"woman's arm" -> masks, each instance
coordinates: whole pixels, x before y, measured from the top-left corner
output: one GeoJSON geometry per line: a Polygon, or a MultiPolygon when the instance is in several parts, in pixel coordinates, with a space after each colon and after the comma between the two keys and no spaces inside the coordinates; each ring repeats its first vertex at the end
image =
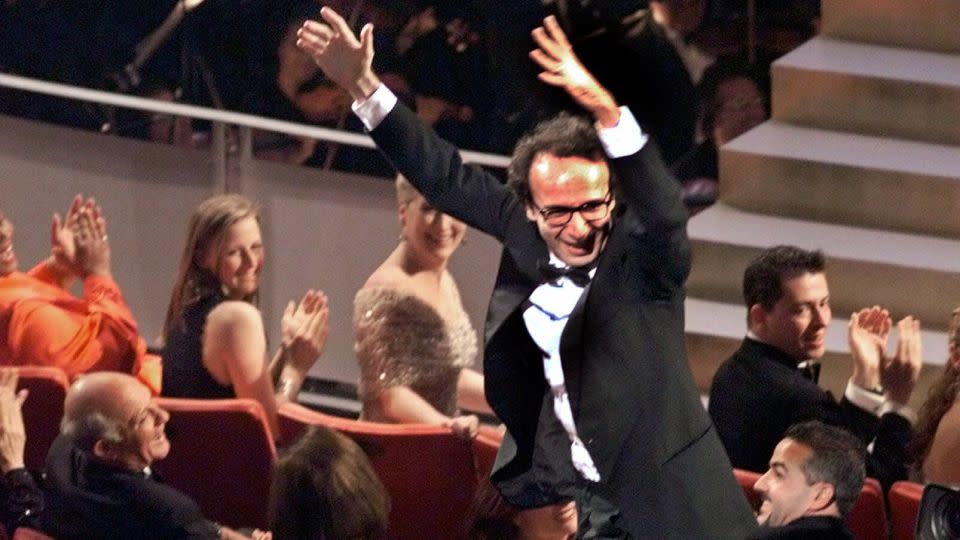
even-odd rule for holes
{"type": "Polygon", "coordinates": [[[458,381],[458,407],[476,412],[493,415],[493,412],[486,400],[484,390],[484,379],[483,375],[471,369],[463,369],[460,374],[458,381]]]}
{"type": "Polygon", "coordinates": [[[465,438],[472,438],[476,436],[480,420],[474,415],[466,415],[449,417],[438,411],[418,394],[407,386],[397,385],[386,388],[379,396],[379,400],[383,413],[397,423],[423,423],[442,426],[449,429],[455,434],[465,438]]]}
{"type": "Polygon", "coordinates": [[[266,343],[261,313],[253,306],[243,301],[226,301],[214,308],[207,317],[203,338],[203,364],[215,379],[225,384],[230,384],[238,398],[251,398],[260,402],[266,412],[267,420],[274,438],[280,437],[277,416],[277,405],[266,359],[266,343]]]}

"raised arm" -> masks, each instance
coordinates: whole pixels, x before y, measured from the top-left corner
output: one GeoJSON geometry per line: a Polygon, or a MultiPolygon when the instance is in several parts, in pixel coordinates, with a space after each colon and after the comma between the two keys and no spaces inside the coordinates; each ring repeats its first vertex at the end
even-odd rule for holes
{"type": "Polygon", "coordinates": [[[322,22],[307,20],[299,30],[297,45],[311,56],[329,78],[348,91],[355,100],[353,110],[364,123],[378,147],[390,161],[436,208],[502,240],[508,225],[513,219],[524,223],[523,210],[512,195],[497,179],[479,168],[464,165],[457,148],[441,139],[387,89],[372,70],[373,46],[372,25],[363,26],[358,38],[335,10],[325,7],[321,11],[322,22]]]}
{"type": "MultiPolygon", "coordinates": [[[[532,35],[538,48],[530,52],[531,59],[545,70],[539,74],[539,79],[546,84],[564,89],[573,100],[594,116],[599,136],[619,180],[621,191],[620,196],[625,198],[647,230],[653,229],[661,231],[655,235],[669,251],[684,251],[687,212],[682,202],[682,196],[679,184],[666,168],[656,148],[648,142],[632,115],[625,107],[618,107],[615,99],[593,76],[577,57],[565,35],[553,16],[545,18],[543,26],[533,30],[532,35]]],[[[685,278],[686,257],[662,257],[651,250],[650,256],[679,264],[677,269],[685,278]]]]}

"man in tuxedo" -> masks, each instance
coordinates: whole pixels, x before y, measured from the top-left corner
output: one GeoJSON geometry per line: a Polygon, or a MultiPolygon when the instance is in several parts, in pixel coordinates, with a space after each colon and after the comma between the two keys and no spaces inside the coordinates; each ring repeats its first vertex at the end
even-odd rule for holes
{"type": "Polygon", "coordinates": [[[839,404],[830,393],[816,385],[817,361],[825,354],[827,329],[832,317],[823,253],[790,246],[768,248],[752,261],[744,273],[743,294],[748,310],[749,331],[740,348],[717,370],[710,390],[709,412],[734,467],[759,472],[764,471],[774,449],[790,425],[811,419],[847,428],[865,444],[873,443],[867,470],[887,488],[894,481],[905,478],[906,446],[911,436],[914,413],[907,405],[922,366],[919,321],[909,316],[898,322],[899,341],[895,357],[886,356],[887,338],[893,324],[887,311],[875,306],[852,313],[848,329],[848,338],[854,369],[839,404]]]}
{"type": "Polygon", "coordinates": [[[596,124],[565,115],[544,123],[518,144],[510,170],[509,188],[479,168],[463,166],[457,149],[437,137],[383,87],[370,68],[373,51],[372,26],[363,27],[358,38],[337,13],[323,7],[324,23],[309,21],[301,28],[299,43],[329,76],[353,95],[353,108],[387,157],[435,207],[498,239],[505,246],[487,318],[484,370],[487,400],[507,429],[491,478],[509,503],[521,508],[541,507],[563,499],[577,500],[581,538],[665,537],[692,538],[745,537],[755,525],[717,437],[702,408],[686,362],[683,335],[683,285],[690,267],[685,212],[677,185],[627,109],[617,107],[611,95],[583,68],[556,22],[550,18],[532,34],[539,48],[530,55],[543,69],[540,81],[565,89],[594,119],[596,124]]]}
{"type": "Polygon", "coordinates": [[[844,520],[860,494],[865,479],[864,446],[856,437],[844,429],[814,421],[793,425],[775,448],[767,472],[755,483],[754,488],[761,496],[763,501],[757,519],[761,527],[750,540],[796,539],[850,540],[854,538],[844,520]]]}

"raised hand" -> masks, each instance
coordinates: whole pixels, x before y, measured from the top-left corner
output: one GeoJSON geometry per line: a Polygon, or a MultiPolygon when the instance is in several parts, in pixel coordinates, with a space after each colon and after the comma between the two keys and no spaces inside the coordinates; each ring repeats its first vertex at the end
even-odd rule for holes
{"type": "Polygon", "coordinates": [[[310,55],[326,76],[350,93],[354,100],[364,99],[370,96],[381,83],[371,69],[374,53],[372,24],[366,24],[361,30],[358,39],[343,18],[330,7],[322,7],[321,12],[322,22],[307,20],[297,32],[297,46],[310,55]]]}
{"type": "Polygon", "coordinates": [[[896,352],[893,357],[884,359],[881,365],[881,381],[888,397],[893,401],[902,404],[907,404],[917,381],[923,363],[920,326],[919,320],[912,316],[908,316],[897,323],[898,342],[896,352]]]}
{"type": "Polygon", "coordinates": [[[23,389],[17,392],[18,373],[14,369],[1,369],[0,374],[0,472],[4,473],[24,467],[24,452],[26,441],[26,436],[22,413],[22,406],[27,396],[27,390],[23,389]]]}
{"type": "Polygon", "coordinates": [[[541,81],[547,84],[562,88],[579,104],[593,114],[596,119],[602,126],[609,127],[616,125],[619,120],[619,112],[614,98],[593,76],[583,65],[576,56],[567,38],[554,17],[549,15],[544,21],[544,25],[533,30],[532,36],[539,48],[529,52],[530,58],[545,70],[537,76],[541,81]]]}
{"type": "Polygon", "coordinates": [[[880,369],[886,347],[890,329],[892,324],[888,311],[877,306],[865,308],[851,315],[848,325],[848,341],[853,361],[853,383],[863,388],[872,389],[881,386],[880,369]]]}
{"type": "Polygon", "coordinates": [[[85,202],[81,194],[77,194],[73,199],[63,220],[57,212],[52,217],[50,236],[51,244],[51,255],[54,266],[61,278],[65,282],[81,276],[81,270],[76,259],[76,248],[73,230],[77,225],[80,211],[87,204],[93,203],[92,198],[85,202]]]}
{"type": "Polygon", "coordinates": [[[320,291],[310,289],[304,296],[297,305],[291,300],[285,309],[281,322],[281,332],[283,346],[287,354],[287,365],[294,369],[300,374],[306,374],[316,361],[324,349],[329,332],[329,308],[327,304],[327,297],[320,291]]]}
{"type": "Polygon", "coordinates": [[[71,227],[76,247],[76,259],[80,275],[85,278],[90,275],[100,275],[107,276],[111,275],[111,253],[106,230],[106,222],[99,207],[92,198],[87,200],[77,214],[75,225],[71,227]]]}

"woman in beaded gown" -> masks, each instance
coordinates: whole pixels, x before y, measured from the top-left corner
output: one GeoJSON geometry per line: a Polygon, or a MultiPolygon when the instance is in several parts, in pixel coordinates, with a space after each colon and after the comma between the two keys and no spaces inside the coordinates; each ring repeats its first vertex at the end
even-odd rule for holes
{"type": "Polygon", "coordinates": [[[438,424],[465,438],[472,438],[478,431],[478,417],[472,414],[460,414],[460,408],[490,413],[483,392],[483,376],[470,368],[478,352],[476,333],[462,305],[458,288],[447,267],[449,258],[463,240],[466,227],[463,223],[437,211],[401,176],[396,181],[401,232],[399,244],[356,294],[354,305],[355,348],[361,371],[359,392],[363,405],[361,419],[382,422],[438,424]]]}

